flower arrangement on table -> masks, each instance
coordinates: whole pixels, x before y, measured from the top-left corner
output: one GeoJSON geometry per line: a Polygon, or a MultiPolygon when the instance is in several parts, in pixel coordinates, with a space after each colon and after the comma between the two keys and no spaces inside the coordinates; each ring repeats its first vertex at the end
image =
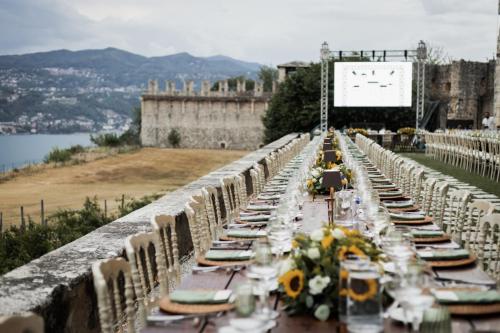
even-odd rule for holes
{"type": "Polygon", "coordinates": [[[356,230],[351,230],[341,227],[326,227],[313,231],[310,235],[298,234],[292,242],[293,250],[289,258],[283,261],[280,269],[278,281],[281,289],[285,294],[284,301],[287,314],[311,314],[319,320],[326,320],[338,310],[339,292],[359,301],[364,301],[373,298],[378,290],[377,285],[372,286],[376,281],[367,280],[367,286],[360,291],[350,290],[339,290],[340,262],[351,253],[360,257],[368,257],[373,262],[377,262],[381,253],[374,244],[364,237],[356,230]]]}
{"type": "Polygon", "coordinates": [[[356,134],[360,134],[366,136],[367,138],[369,134],[367,130],[362,128],[351,128],[347,129],[347,134],[350,136],[355,136],[356,134]]]}
{"type": "MultiPolygon", "coordinates": [[[[324,162],[324,155],[322,151],[318,154],[315,166],[311,169],[310,174],[306,182],[308,192],[314,196],[321,194],[328,194],[328,190],[322,186],[322,182],[324,170],[337,170],[341,172],[342,187],[349,187],[352,181],[353,175],[352,170],[345,165],[342,160],[342,154],[340,150],[336,150],[336,162],[324,162]]],[[[336,188],[335,191],[341,190],[341,188],[336,188]]]]}
{"type": "Polygon", "coordinates": [[[415,134],[416,133],[416,129],[411,127],[405,127],[397,130],[397,133],[403,135],[408,135],[410,136],[415,134]]]}

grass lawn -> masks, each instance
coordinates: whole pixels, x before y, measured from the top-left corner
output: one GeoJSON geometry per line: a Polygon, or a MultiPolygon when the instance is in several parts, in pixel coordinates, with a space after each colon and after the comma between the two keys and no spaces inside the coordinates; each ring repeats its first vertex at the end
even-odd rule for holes
{"type": "Polygon", "coordinates": [[[428,167],[445,174],[452,176],[461,181],[477,187],[487,192],[495,195],[500,197],[500,184],[497,182],[488,178],[489,177],[483,177],[474,173],[469,172],[463,169],[455,167],[432,158],[427,156],[423,153],[401,153],[400,155],[410,158],[428,167]]]}
{"type": "Polygon", "coordinates": [[[46,216],[60,208],[81,208],[86,197],[97,197],[102,206],[106,199],[110,213],[118,207],[117,199],[121,198],[122,194],[128,197],[139,198],[146,195],[169,192],[194,180],[247,154],[245,151],[177,149],[144,148],[128,153],[120,154],[88,162],[84,164],[45,169],[30,175],[20,175],[4,182],[0,183],[0,210],[3,214],[3,228],[13,223],[20,224],[20,206],[24,206],[25,217],[30,215],[36,223],[40,221],[40,200],[44,199],[46,216]]]}

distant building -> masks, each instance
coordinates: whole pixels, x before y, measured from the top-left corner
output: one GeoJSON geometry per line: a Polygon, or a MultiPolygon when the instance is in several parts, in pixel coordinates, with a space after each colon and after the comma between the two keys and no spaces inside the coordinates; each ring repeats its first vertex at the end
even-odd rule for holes
{"type": "Polygon", "coordinates": [[[310,63],[308,63],[300,61],[292,61],[292,62],[281,64],[277,66],[278,70],[278,83],[284,82],[287,77],[292,73],[297,71],[300,68],[306,68],[310,67],[310,63]]]}

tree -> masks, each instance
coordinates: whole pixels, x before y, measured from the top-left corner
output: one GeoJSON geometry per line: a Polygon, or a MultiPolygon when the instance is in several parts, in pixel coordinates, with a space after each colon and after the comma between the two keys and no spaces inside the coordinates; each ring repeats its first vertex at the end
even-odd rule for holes
{"type": "Polygon", "coordinates": [[[167,139],[171,146],[175,148],[179,147],[181,139],[181,138],[180,134],[178,130],[174,128],[175,129],[171,129],[168,135],[167,139]]]}
{"type": "Polygon", "coordinates": [[[268,92],[272,91],[273,82],[277,80],[278,78],[278,70],[274,68],[267,66],[262,66],[258,75],[259,79],[263,82],[264,87],[264,91],[268,91],[268,92]]]}
{"type": "Polygon", "coordinates": [[[295,74],[290,76],[281,84],[279,89],[272,98],[268,109],[263,117],[263,121],[265,128],[265,142],[271,142],[291,132],[309,131],[319,124],[320,108],[320,64],[312,64],[310,68],[299,68],[295,74]]]}
{"type": "Polygon", "coordinates": [[[445,50],[442,46],[429,42],[426,41],[427,51],[427,63],[430,64],[442,65],[446,64],[450,64],[453,60],[453,59],[445,50]]]}

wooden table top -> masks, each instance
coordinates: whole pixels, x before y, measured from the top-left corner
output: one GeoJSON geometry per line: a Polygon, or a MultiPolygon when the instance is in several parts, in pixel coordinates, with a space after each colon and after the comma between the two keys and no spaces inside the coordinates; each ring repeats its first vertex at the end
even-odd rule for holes
{"type": "MultiPolygon", "coordinates": [[[[333,319],[322,323],[311,316],[295,316],[291,317],[283,313],[277,320],[278,325],[270,332],[277,333],[306,332],[347,332],[346,326],[333,319]]],[[[245,275],[244,271],[226,273],[225,271],[220,271],[190,275],[183,280],[179,289],[209,288],[224,289],[233,289],[239,284],[246,280],[245,275]]],[[[211,318],[195,325],[190,319],[163,327],[153,327],[149,326],[143,329],[140,333],[183,332],[201,332],[214,333],[221,327],[227,324],[228,318],[234,314],[230,314],[217,318],[211,318]]],[[[472,317],[452,317],[452,331],[466,333],[476,331],[498,331],[500,327],[500,316],[481,317],[476,316],[472,317]]],[[[302,231],[309,232],[316,229],[327,220],[327,205],[323,197],[317,196],[315,200],[309,199],[304,203],[303,212],[302,231]]],[[[440,270],[436,272],[449,278],[463,279],[464,275],[469,276],[473,275],[486,279],[490,278],[475,265],[462,268],[455,268],[451,270],[440,270]]],[[[384,332],[409,332],[402,324],[386,318],[384,322],[384,332]]],[[[279,302],[274,298],[275,305],[275,309],[279,309],[279,302]]]]}

